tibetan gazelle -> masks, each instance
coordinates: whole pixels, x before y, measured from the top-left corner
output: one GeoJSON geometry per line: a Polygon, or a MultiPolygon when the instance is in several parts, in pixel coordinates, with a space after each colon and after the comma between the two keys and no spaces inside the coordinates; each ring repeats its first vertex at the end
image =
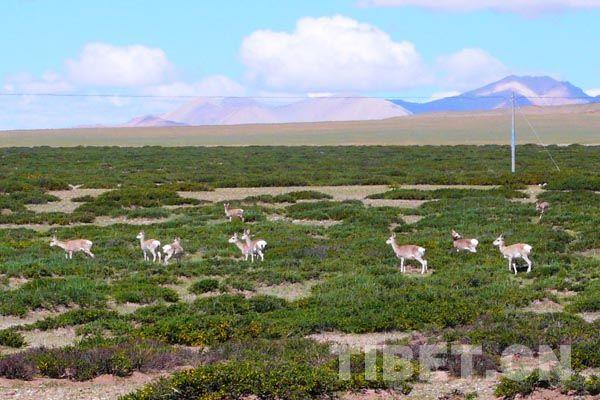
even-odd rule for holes
{"type": "Polygon", "coordinates": [[[168,265],[169,260],[173,257],[178,261],[182,258],[185,252],[181,244],[181,239],[178,237],[176,237],[171,244],[163,245],[164,265],[168,265]]]}
{"type": "Polygon", "coordinates": [[[155,262],[158,258],[159,263],[161,260],[160,246],[161,242],[155,239],[150,239],[146,240],[144,231],[142,231],[135,237],[140,240],[140,246],[144,257],[144,261],[148,261],[149,259],[148,253],[152,254],[153,260],[151,261],[155,262]]]}
{"type": "Polygon", "coordinates": [[[93,244],[92,241],[85,239],[78,239],[66,241],[59,241],[54,235],[51,240],[50,245],[52,247],[56,246],[62,248],[65,252],[65,257],[68,259],[72,259],[73,253],[81,251],[90,257],[95,258],[94,254],[90,251],[93,244]]]}
{"type": "Polygon", "coordinates": [[[425,252],[425,248],[419,246],[413,245],[398,245],[395,240],[396,236],[395,234],[392,234],[386,242],[386,244],[390,244],[392,247],[396,256],[400,259],[401,262],[400,269],[402,273],[406,272],[405,266],[404,264],[405,260],[416,260],[420,262],[422,267],[421,274],[424,274],[427,269],[427,261],[423,257],[425,252]]]}
{"type": "Polygon", "coordinates": [[[528,266],[527,273],[531,271],[532,266],[532,262],[528,257],[532,250],[532,246],[528,244],[521,243],[505,246],[503,235],[500,235],[493,243],[493,245],[498,247],[500,251],[504,258],[508,259],[508,263],[509,271],[514,270],[515,276],[517,273],[517,269],[516,262],[512,262],[516,259],[521,258],[526,262],[528,266]]]}
{"type": "Polygon", "coordinates": [[[477,251],[477,246],[480,242],[476,239],[464,239],[459,233],[452,229],[453,246],[453,250],[457,252],[464,250],[471,251],[469,252],[476,253],[477,251]]]}
{"type": "Polygon", "coordinates": [[[243,223],[244,221],[244,210],[242,209],[234,209],[230,208],[230,203],[224,203],[224,209],[226,216],[229,220],[230,222],[235,218],[239,218],[243,223]]]}
{"type": "Polygon", "coordinates": [[[268,243],[263,239],[259,239],[253,240],[251,239],[250,230],[245,230],[241,238],[241,239],[246,241],[246,246],[250,249],[252,262],[254,261],[254,256],[256,255],[261,258],[261,261],[264,261],[264,251],[268,243]]]}

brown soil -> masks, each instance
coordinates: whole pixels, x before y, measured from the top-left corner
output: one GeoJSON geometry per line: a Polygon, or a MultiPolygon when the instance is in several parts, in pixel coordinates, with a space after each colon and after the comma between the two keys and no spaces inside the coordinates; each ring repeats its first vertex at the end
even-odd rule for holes
{"type": "Polygon", "coordinates": [[[423,217],[424,216],[416,215],[403,215],[402,218],[405,223],[410,224],[414,224],[421,220],[423,217]]]}
{"type": "Polygon", "coordinates": [[[34,400],[116,400],[122,396],[135,390],[167,374],[163,373],[144,373],[134,372],[130,377],[121,378],[110,375],[103,375],[89,381],[78,382],[61,379],[38,378],[31,381],[11,380],[0,377],[0,399],[34,400]]]}
{"type": "Polygon", "coordinates": [[[72,199],[77,197],[88,196],[96,197],[103,193],[111,190],[109,189],[74,189],[76,190],[71,190],[49,191],[48,194],[58,197],[60,200],[55,202],[51,202],[44,204],[33,204],[25,206],[30,210],[36,212],[54,212],[71,213],[82,203],[72,202],[72,199]]]}
{"type": "Polygon", "coordinates": [[[43,319],[50,316],[54,316],[59,314],[68,310],[67,308],[61,307],[56,310],[52,311],[44,310],[37,310],[29,312],[25,317],[20,317],[8,315],[4,316],[0,316],[0,329],[10,328],[9,327],[33,323],[43,319]]]}
{"type": "Polygon", "coordinates": [[[586,322],[591,323],[595,322],[596,320],[600,319],[600,312],[585,312],[577,314],[582,317],[586,322]]]}
{"type": "Polygon", "coordinates": [[[537,185],[528,185],[526,189],[520,190],[520,191],[524,193],[529,197],[525,198],[513,199],[511,200],[514,201],[525,203],[535,203],[537,200],[540,193],[544,192],[545,189],[542,188],[537,185]]]}
{"type": "Polygon", "coordinates": [[[256,294],[268,295],[282,298],[291,301],[303,298],[310,296],[311,291],[314,286],[322,282],[319,280],[309,280],[303,282],[282,284],[269,286],[261,286],[256,289],[256,294]]]}
{"type": "Polygon", "coordinates": [[[549,299],[545,298],[545,299],[533,301],[530,305],[522,309],[522,311],[537,313],[541,314],[544,313],[549,313],[560,312],[564,309],[563,305],[557,303],[549,299]]]}
{"type": "Polygon", "coordinates": [[[600,248],[595,248],[593,249],[588,249],[588,250],[576,253],[576,255],[580,255],[585,257],[589,257],[599,259],[600,257],[600,248]]]}
{"type": "Polygon", "coordinates": [[[387,207],[410,208],[416,208],[427,202],[432,200],[407,200],[401,199],[397,200],[391,199],[362,199],[362,203],[368,206],[381,207],[387,207]]]}
{"type": "Polygon", "coordinates": [[[306,337],[321,343],[331,343],[332,347],[332,350],[340,346],[347,346],[352,348],[363,349],[368,346],[373,347],[380,347],[391,341],[396,341],[410,338],[412,334],[405,332],[394,331],[390,332],[377,332],[361,334],[353,334],[338,332],[327,332],[312,334],[306,337]]]}
{"type": "Polygon", "coordinates": [[[216,202],[227,200],[241,200],[249,196],[270,195],[279,195],[297,191],[312,190],[328,194],[332,196],[334,200],[340,201],[347,200],[361,200],[369,195],[388,191],[389,187],[385,185],[350,185],[348,186],[301,186],[279,187],[262,187],[240,188],[218,188],[213,191],[187,192],[179,192],[179,196],[202,200],[216,202]]]}

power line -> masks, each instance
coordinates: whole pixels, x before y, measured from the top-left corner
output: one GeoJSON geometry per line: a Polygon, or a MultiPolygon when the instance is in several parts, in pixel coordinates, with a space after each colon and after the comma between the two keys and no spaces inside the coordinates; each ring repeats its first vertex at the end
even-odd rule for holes
{"type": "Polygon", "coordinates": [[[558,171],[560,172],[560,169],[558,165],[554,159],[552,155],[546,146],[542,141],[538,133],[529,120],[525,115],[521,109],[521,107],[517,104],[516,106],[522,116],[529,126],[530,128],[537,138],[540,144],[547,153],[550,159],[558,171]]]}
{"type": "MultiPolygon", "coordinates": [[[[50,97],[113,98],[156,98],[160,99],[195,98],[220,99],[263,99],[267,100],[282,99],[362,99],[414,100],[439,100],[444,99],[467,100],[492,99],[497,99],[510,100],[509,96],[496,96],[492,95],[486,96],[464,96],[460,95],[437,99],[434,99],[430,96],[379,96],[369,95],[361,96],[357,95],[339,96],[269,96],[242,96],[210,95],[206,96],[200,95],[166,95],[134,94],[102,93],[97,94],[83,93],[54,93],[0,92],[0,96],[7,97],[29,96],[50,97]]],[[[587,100],[594,99],[593,97],[575,96],[516,96],[517,99],[580,99],[587,100]]]]}

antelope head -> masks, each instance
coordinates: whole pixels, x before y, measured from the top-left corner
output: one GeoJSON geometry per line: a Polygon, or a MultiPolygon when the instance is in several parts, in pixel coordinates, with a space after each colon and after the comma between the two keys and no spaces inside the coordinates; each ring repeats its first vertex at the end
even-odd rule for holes
{"type": "Polygon", "coordinates": [[[232,237],[231,236],[229,240],[228,241],[228,242],[233,244],[237,242],[238,242],[238,236],[237,232],[235,233],[234,233],[232,237]]]}
{"type": "Polygon", "coordinates": [[[498,237],[498,238],[494,240],[493,245],[496,246],[502,246],[504,243],[504,238],[502,234],[498,237]]]}
{"type": "Polygon", "coordinates": [[[395,242],[396,234],[394,233],[392,233],[390,237],[386,240],[386,244],[390,244],[391,245],[395,242]]]}
{"type": "Polygon", "coordinates": [[[245,229],[241,238],[242,238],[242,240],[250,239],[250,231],[249,229],[245,229]]]}
{"type": "Polygon", "coordinates": [[[57,246],[58,244],[58,238],[57,240],[56,236],[52,236],[50,244],[51,247],[57,246]]]}
{"type": "Polygon", "coordinates": [[[142,239],[144,239],[145,235],[144,231],[140,231],[136,237],[136,239],[144,240],[142,239]]]}
{"type": "Polygon", "coordinates": [[[462,237],[459,233],[454,230],[452,230],[452,237],[454,240],[461,239],[462,237]]]}

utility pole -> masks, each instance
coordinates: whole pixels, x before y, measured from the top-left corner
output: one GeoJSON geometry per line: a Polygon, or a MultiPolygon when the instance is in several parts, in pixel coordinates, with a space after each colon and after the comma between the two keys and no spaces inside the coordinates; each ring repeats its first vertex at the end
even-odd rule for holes
{"type": "Polygon", "coordinates": [[[511,133],[511,172],[515,174],[516,166],[515,168],[516,150],[516,143],[515,120],[515,94],[516,93],[512,92],[511,100],[512,106],[512,123],[511,128],[512,126],[511,133]]]}

